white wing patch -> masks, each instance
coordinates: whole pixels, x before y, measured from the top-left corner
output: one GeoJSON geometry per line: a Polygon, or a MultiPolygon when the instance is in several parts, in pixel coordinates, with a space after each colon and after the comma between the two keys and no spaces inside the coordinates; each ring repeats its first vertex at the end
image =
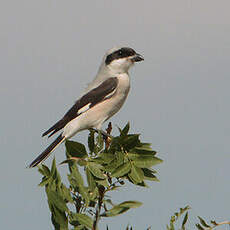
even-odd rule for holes
{"type": "Polygon", "coordinates": [[[91,103],[89,103],[83,107],[82,108],[78,110],[78,114],[80,114],[86,112],[90,107],[91,103]]]}
{"type": "Polygon", "coordinates": [[[104,100],[109,98],[113,96],[116,90],[116,87],[113,91],[104,97],[104,100]]]}
{"type": "Polygon", "coordinates": [[[79,109],[77,113],[79,115],[85,112],[90,109],[90,108],[92,105],[96,105],[96,104],[101,102],[112,97],[115,93],[116,91],[116,87],[112,92],[108,94],[103,98],[100,99],[102,100],[95,103],[93,101],[88,103],[88,104],[79,109]]]}

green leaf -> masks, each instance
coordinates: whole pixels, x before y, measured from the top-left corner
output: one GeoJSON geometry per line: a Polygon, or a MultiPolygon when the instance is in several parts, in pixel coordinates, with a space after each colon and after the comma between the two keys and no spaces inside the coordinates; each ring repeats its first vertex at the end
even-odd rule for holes
{"type": "Polygon", "coordinates": [[[151,145],[153,144],[149,143],[146,143],[142,142],[141,144],[140,142],[140,147],[147,150],[152,150],[151,145]]]}
{"type": "Polygon", "coordinates": [[[126,136],[128,134],[130,127],[130,123],[128,122],[125,127],[121,130],[120,131],[120,136],[126,136]]]}
{"type": "Polygon", "coordinates": [[[124,207],[120,207],[118,204],[116,207],[115,205],[112,209],[108,210],[100,215],[103,217],[111,217],[116,216],[125,212],[129,210],[129,208],[124,207]]]}
{"type": "Polygon", "coordinates": [[[152,156],[150,157],[151,156],[146,157],[144,156],[142,157],[137,157],[132,159],[135,166],[139,167],[140,168],[148,168],[161,163],[163,162],[162,160],[156,157],[152,156]]]}
{"type": "Polygon", "coordinates": [[[126,201],[121,203],[118,205],[122,207],[133,208],[137,208],[141,206],[143,204],[141,202],[137,201],[126,201]]]}
{"type": "Polygon", "coordinates": [[[117,164],[117,160],[116,159],[114,160],[102,168],[107,172],[112,172],[118,167],[117,164]]]}
{"type": "Polygon", "coordinates": [[[96,180],[97,184],[99,184],[105,187],[109,187],[109,185],[107,179],[103,179],[105,180],[96,180]]]}
{"type": "Polygon", "coordinates": [[[79,188],[79,192],[84,200],[84,205],[87,207],[89,205],[90,199],[90,193],[89,195],[87,190],[84,186],[80,186],[79,188]]]}
{"type": "Polygon", "coordinates": [[[55,188],[60,186],[61,184],[61,179],[60,174],[59,174],[57,169],[56,166],[56,161],[54,157],[53,159],[51,168],[50,177],[52,178],[50,182],[50,185],[52,181],[55,185],[54,184],[54,188],[55,188]]]}
{"type": "Polygon", "coordinates": [[[47,185],[52,179],[53,178],[49,177],[48,178],[44,176],[42,179],[42,181],[40,182],[38,186],[42,187],[43,186],[47,185]]]}
{"type": "Polygon", "coordinates": [[[153,149],[148,149],[141,147],[136,147],[132,149],[132,152],[135,153],[139,154],[140,157],[140,155],[143,156],[152,156],[156,155],[157,152],[152,150],[153,149]]]}
{"type": "Polygon", "coordinates": [[[104,199],[104,203],[114,207],[115,206],[112,201],[111,199],[104,199]]]}
{"type": "Polygon", "coordinates": [[[94,151],[96,154],[100,152],[103,148],[104,146],[104,142],[103,137],[101,133],[98,133],[97,138],[96,136],[96,141],[94,151]]]}
{"type": "Polygon", "coordinates": [[[52,204],[54,206],[55,206],[60,210],[66,212],[68,212],[69,211],[67,206],[66,205],[65,201],[62,199],[61,195],[60,195],[56,192],[52,191],[48,191],[47,194],[48,199],[51,205],[52,204]]]}
{"type": "Polygon", "coordinates": [[[129,173],[129,172],[131,168],[131,166],[130,162],[128,162],[123,164],[117,168],[111,173],[111,177],[121,177],[128,173],[129,173]]]}
{"type": "Polygon", "coordinates": [[[86,167],[86,175],[88,184],[90,191],[94,191],[95,187],[96,189],[96,184],[93,176],[89,169],[86,167]]]}
{"type": "Polygon", "coordinates": [[[70,174],[69,176],[68,174],[68,179],[71,185],[72,188],[73,186],[74,190],[75,191],[76,191],[80,193],[83,197],[87,199],[87,193],[86,189],[82,183],[75,178],[77,177],[72,177],[74,176],[70,174]]]}
{"type": "MultiPolygon", "coordinates": [[[[180,211],[173,214],[175,215],[171,216],[170,222],[170,226],[167,225],[167,229],[170,230],[175,230],[174,224],[184,212],[188,211],[190,208],[191,207],[187,206],[183,208],[180,208],[180,211]]],[[[187,221],[188,217],[188,213],[186,213],[182,223],[182,230],[185,230],[185,225],[187,221]]]]}
{"type": "Polygon", "coordinates": [[[125,201],[118,205],[116,205],[111,209],[103,213],[101,216],[108,217],[110,217],[118,215],[123,213],[127,211],[131,208],[136,208],[143,204],[141,202],[133,201],[125,201]]]}
{"type": "Polygon", "coordinates": [[[99,162],[108,164],[109,163],[113,161],[115,157],[115,155],[111,153],[106,152],[102,152],[99,156],[99,157],[95,159],[99,159],[102,161],[97,161],[99,164],[99,162]]]}
{"type": "Polygon", "coordinates": [[[122,152],[116,152],[115,157],[116,155],[117,166],[119,166],[123,164],[124,162],[124,153],[122,152]]]}
{"type": "Polygon", "coordinates": [[[80,166],[86,166],[87,165],[87,161],[83,159],[72,157],[69,158],[61,162],[60,165],[64,164],[68,163],[66,164],[73,165],[75,163],[76,163],[80,166]]]}
{"type": "Polygon", "coordinates": [[[134,184],[137,184],[142,182],[144,178],[144,174],[142,170],[143,169],[138,168],[133,165],[132,164],[131,171],[128,175],[131,180],[132,180],[134,184]]]}
{"type": "Polygon", "coordinates": [[[79,159],[80,158],[77,158],[71,157],[61,162],[59,165],[62,165],[67,163],[68,164],[77,162],[79,159]]]}
{"type": "Polygon", "coordinates": [[[121,141],[121,137],[117,136],[118,137],[113,137],[112,140],[111,144],[109,149],[111,153],[115,153],[115,151],[121,151],[121,143],[122,145],[121,141]]]}
{"type": "Polygon", "coordinates": [[[175,230],[174,226],[174,222],[171,218],[170,223],[170,227],[168,227],[168,226],[167,224],[167,229],[171,230],[175,230]]]}
{"type": "Polygon", "coordinates": [[[106,177],[102,171],[101,168],[102,170],[102,166],[96,163],[92,162],[88,162],[87,167],[94,176],[101,179],[105,179],[106,177]]]}
{"type": "Polygon", "coordinates": [[[51,169],[51,173],[50,173],[52,177],[54,177],[55,180],[54,174],[55,175],[57,169],[56,168],[56,161],[54,156],[52,163],[51,169]]]}
{"type": "Polygon", "coordinates": [[[141,183],[135,184],[139,186],[148,188],[149,187],[143,180],[141,183]]]}
{"type": "Polygon", "coordinates": [[[70,141],[67,140],[65,143],[66,149],[70,156],[78,158],[84,158],[88,156],[87,153],[86,149],[84,145],[78,142],[70,141]]]}
{"type": "Polygon", "coordinates": [[[96,202],[98,199],[99,191],[98,193],[98,189],[96,186],[95,189],[93,191],[89,192],[89,196],[90,202],[89,206],[91,207],[95,207],[96,203],[96,202]]]}
{"type": "Polygon", "coordinates": [[[83,186],[84,184],[82,176],[78,169],[77,165],[76,164],[72,166],[72,171],[70,175],[69,174],[69,179],[71,179],[73,183],[72,184],[70,180],[69,180],[71,185],[74,187],[77,186],[83,186]]]}
{"type": "Polygon", "coordinates": [[[46,165],[42,164],[42,167],[44,174],[45,172],[45,176],[50,176],[50,171],[48,167],[46,165]]]}
{"type": "Polygon", "coordinates": [[[188,216],[188,212],[186,212],[186,213],[183,220],[182,225],[182,229],[184,230],[185,228],[186,222],[187,224],[188,216]]]}
{"type": "Polygon", "coordinates": [[[50,175],[50,171],[48,167],[46,165],[42,164],[41,167],[39,164],[38,167],[38,171],[43,175],[47,177],[51,176],[50,175]]]}
{"type": "Polygon", "coordinates": [[[49,182],[45,187],[46,193],[48,193],[50,191],[56,191],[57,189],[57,187],[56,180],[55,180],[51,177],[50,176],[50,181],[49,182]]]}
{"type": "Polygon", "coordinates": [[[125,137],[122,141],[123,142],[122,145],[125,150],[128,151],[133,148],[139,145],[140,144],[139,135],[140,134],[130,134],[126,136],[125,137]]]}
{"type": "Polygon", "coordinates": [[[81,226],[77,218],[76,213],[75,213],[71,211],[68,217],[69,217],[69,223],[74,226],[77,227],[83,226],[82,225],[81,226]]]}
{"type": "Polygon", "coordinates": [[[208,228],[212,227],[206,223],[204,219],[202,219],[199,215],[198,217],[199,219],[201,224],[205,227],[208,228]]]}
{"type": "Polygon", "coordinates": [[[62,196],[64,200],[69,202],[72,203],[74,202],[69,189],[63,184],[61,186],[62,196]]]}
{"type": "Polygon", "coordinates": [[[201,230],[205,230],[200,224],[196,224],[197,229],[201,230]]]}
{"type": "Polygon", "coordinates": [[[68,220],[66,216],[65,212],[61,211],[57,208],[54,206],[52,206],[52,210],[51,213],[52,211],[51,219],[53,224],[55,228],[55,230],[68,230],[68,220]]]}
{"type": "Polygon", "coordinates": [[[104,170],[107,172],[112,172],[117,168],[124,163],[125,159],[124,157],[124,153],[116,151],[114,155],[113,153],[115,159],[113,160],[108,164],[104,166],[104,170]]]}
{"type": "Polygon", "coordinates": [[[153,174],[157,172],[155,170],[151,170],[147,168],[142,168],[144,175],[144,179],[146,180],[155,181],[159,181],[158,178],[153,174]]]}
{"type": "Polygon", "coordinates": [[[74,189],[74,190],[79,192],[85,200],[86,205],[88,205],[89,201],[89,198],[87,190],[84,186],[84,182],[82,176],[79,171],[77,165],[75,164],[76,165],[72,165],[71,168],[72,171],[71,174],[68,175],[68,179],[71,185],[74,189]]]}
{"type": "Polygon", "coordinates": [[[84,214],[78,213],[75,214],[77,220],[78,220],[79,223],[86,227],[90,229],[92,229],[93,225],[93,220],[88,216],[84,214]]]}
{"type": "Polygon", "coordinates": [[[88,162],[89,161],[87,161],[83,159],[79,159],[77,162],[78,165],[81,166],[86,166],[88,162]]]}

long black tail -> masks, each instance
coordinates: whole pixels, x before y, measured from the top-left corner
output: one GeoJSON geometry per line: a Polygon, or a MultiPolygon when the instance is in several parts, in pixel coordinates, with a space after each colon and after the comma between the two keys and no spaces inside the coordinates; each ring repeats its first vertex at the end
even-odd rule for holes
{"type": "Polygon", "coordinates": [[[51,146],[49,146],[34,160],[29,166],[29,168],[35,167],[36,166],[42,162],[47,158],[48,158],[52,151],[60,144],[65,140],[65,137],[60,134],[54,142],[49,145],[51,146]]]}

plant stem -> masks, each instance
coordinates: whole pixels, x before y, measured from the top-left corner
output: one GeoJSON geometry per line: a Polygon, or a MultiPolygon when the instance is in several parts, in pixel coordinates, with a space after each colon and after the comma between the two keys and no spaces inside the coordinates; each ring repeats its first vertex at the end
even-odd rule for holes
{"type": "Polygon", "coordinates": [[[100,216],[101,209],[103,202],[103,201],[105,190],[104,186],[101,186],[101,184],[98,188],[99,192],[98,205],[95,216],[95,220],[94,221],[92,230],[96,230],[97,226],[100,216]]]}
{"type": "Polygon", "coordinates": [[[209,229],[211,230],[219,226],[224,225],[230,225],[230,221],[222,221],[224,222],[214,223],[216,224],[212,227],[206,229],[209,229]]]}

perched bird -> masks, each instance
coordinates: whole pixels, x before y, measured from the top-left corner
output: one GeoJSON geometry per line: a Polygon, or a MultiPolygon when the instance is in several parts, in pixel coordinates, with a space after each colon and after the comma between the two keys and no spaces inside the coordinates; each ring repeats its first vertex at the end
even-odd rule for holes
{"type": "Polygon", "coordinates": [[[135,52],[132,48],[124,47],[117,48],[113,48],[105,54],[98,72],[94,80],[89,84],[84,93],[76,102],[68,112],[55,124],[52,127],[42,134],[42,136],[49,134],[50,137],[63,128],[63,131],[50,146],[43,151],[28,167],[34,167],[45,160],[58,145],[70,138],[80,131],[92,128],[99,130],[102,128],[102,124],[120,110],[126,99],[130,88],[130,82],[128,70],[135,62],[143,61],[144,59],[141,55],[135,52]]]}

